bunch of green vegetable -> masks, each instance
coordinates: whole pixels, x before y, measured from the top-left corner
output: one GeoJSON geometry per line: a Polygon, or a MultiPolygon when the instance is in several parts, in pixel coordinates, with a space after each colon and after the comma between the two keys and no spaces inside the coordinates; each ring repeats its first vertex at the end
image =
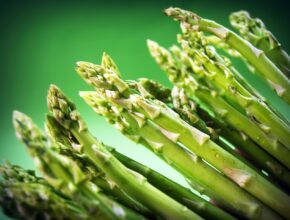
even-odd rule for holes
{"type": "Polygon", "coordinates": [[[183,175],[195,192],[178,184],[150,168],[122,154],[98,140],[90,131],[74,104],[57,86],[53,85],[49,88],[47,99],[49,111],[45,119],[45,131],[38,128],[28,116],[17,111],[13,112],[13,122],[17,136],[26,146],[42,177],[36,177],[34,172],[25,170],[18,166],[5,163],[0,167],[0,204],[7,215],[19,219],[207,219],[290,219],[290,127],[289,122],[254,89],[231,63],[231,56],[243,59],[252,71],[268,82],[272,89],[290,105],[290,83],[289,79],[290,59],[277,40],[259,19],[254,19],[245,11],[233,13],[230,17],[231,25],[239,31],[239,35],[213,21],[205,19],[191,12],[176,8],[167,8],[165,14],[181,22],[181,33],[177,36],[179,45],[174,45],[168,50],[148,39],[148,47],[152,56],[167,75],[173,86],[172,90],[154,81],[144,78],[134,81],[123,80],[117,66],[110,56],[104,53],[100,65],[84,62],[77,62],[76,70],[82,79],[94,88],[94,91],[81,91],[80,95],[90,107],[131,140],[149,149],[183,175]],[[206,195],[210,200],[203,199],[200,195],[206,195]]]}

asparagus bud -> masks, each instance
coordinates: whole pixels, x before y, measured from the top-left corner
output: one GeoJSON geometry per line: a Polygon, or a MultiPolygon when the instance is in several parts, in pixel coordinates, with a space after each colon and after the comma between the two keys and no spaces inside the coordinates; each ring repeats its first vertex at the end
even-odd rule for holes
{"type": "Polygon", "coordinates": [[[289,78],[290,76],[290,58],[286,51],[281,47],[281,45],[272,33],[268,30],[263,22],[258,18],[252,18],[247,11],[239,11],[231,14],[229,19],[230,19],[231,24],[235,29],[239,31],[240,35],[251,43],[258,48],[264,51],[265,53],[278,68],[289,78]]]}

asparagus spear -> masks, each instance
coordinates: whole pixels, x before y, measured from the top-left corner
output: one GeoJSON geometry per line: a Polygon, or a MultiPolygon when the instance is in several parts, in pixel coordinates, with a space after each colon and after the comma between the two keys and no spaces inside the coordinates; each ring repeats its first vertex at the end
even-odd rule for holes
{"type": "Polygon", "coordinates": [[[155,98],[165,103],[180,115],[186,122],[211,136],[212,141],[213,140],[222,147],[233,154],[241,160],[244,159],[236,155],[219,136],[219,134],[236,147],[236,150],[241,150],[249,161],[259,168],[264,170],[278,181],[283,186],[287,188],[290,187],[290,174],[288,170],[269,155],[248,138],[243,138],[238,131],[226,125],[221,118],[211,115],[205,111],[195,102],[187,96],[184,90],[174,87],[172,91],[170,89],[166,88],[157,82],[142,78],[139,83],[144,87],[144,89],[151,94],[155,98]],[[211,127],[208,127],[209,123],[211,127]]]}
{"type": "Polygon", "coordinates": [[[74,161],[64,156],[57,154],[51,150],[50,144],[45,136],[42,132],[33,122],[30,118],[22,113],[15,111],[13,115],[13,121],[17,137],[26,145],[28,150],[41,174],[49,183],[51,185],[80,203],[87,211],[90,218],[111,219],[144,219],[143,217],[128,209],[120,205],[111,199],[100,193],[98,187],[94,184],[88,181],[85,175],[74,161]]]}
{"type": "Polygon", "coordinates": [[[70,219],[77,220],[79,219],[84,220],[89,218],[85,210],[75,202],[61,194],[60,192],[56,191],[43,179],[35,176],[34,171],[30,170],[25,170],[18,166],[5,163],[0,166],[1,181],[0,182],[0,205],[2,206],[4,213],[13,218],[22,219],[70,219]]]}
{"type": "MultiPolygon", "coordinates": [[[[180,141],[180,132],[184,132],[188,127],[192,131],[188,136],[190,139],[193,135],[197,140],[191,140],[191,144],[196,144],[194,142],[208,140],[208,135],[205,134],[190,126],[180,119],[178,115],[167,108],[160,102],[147,99],[147,101],[133,91],[129,89],[128,85],[117,76],[113,71],[94,64],[83,62],[78,63],[77,71],[86,81],[97,89],[98,93],[82,93],[81,96],[94,107],[97,107],[96,111],[108,117],[110,122],[114,122],[114,117],[118,114],[122,114],[116,125],[119,129],[131,136],[131,138],[144,144],[152,147],[155,152],[165,157],[175,165],[181,170],[186,170],[186,166],[183,162],[191,161],[191,175],[201,181],[203,185],[207,186],[214,181],[214,184],[209,187],[212,190],[216,190],[217,193],[223,193],[223,197],[225,197],[229,206],[241,212],[245,215],[251,218],[255,215],[259,216],[257,209],[250,206],[242,208],[240,204],[236,204],[236,197],[233,199],[233,190],[235,195],[239,193],[239,198],[244,198],[239,201],[245,204],[244,200],[253,200],[241,191],[240,188],[236,188],[228,182],[221,183],[225,180],[218,176],[204,165],[198,160],[190,161],[188,158],[189,155],[183,154],[179,147],[176,147],[177,140],[184,144],[184,141],[180,141]],[[181,122],[177,124],[179,131],[171,132],[172,126],[171,121],[181,122]],[[111,111],[107,111],[106,106],[108,102],[113,105],[111,111]],[[223,189],[225,185],[229,185],[227,187],[230,193],[225,193],[223,189]],[[165,126],[162,123],[170,122],[165,126]],[[169,119],[169,114],[173,118],[169,119]],[[98,97],[102,96],[105,98],[98,97]]],[[[245,188],[247,180],[247,176],[243,175],[239,176],[240,172],[233,170],[235,175],[231,175],[232,179],[245,188]]],[[[252,201],[247,204],[256,203],[252,201]]],[[[186,144],[185,147],[191,147],[186,144]]],[[[199,147],[200,149],[209,150],[199,147]]],[[[212,156],[216,158],[216,154],[212,156]]],[[[219,153],[218,157],[221,158],[219,153]]]]}
{"type": "Polygon", "coordinates": [[[179,114],[182,119],[192,126],[197,128],[201,131],[209,135],[212,140],[213,140],[222,147],[246,163],[248,163],[244,158],[239,156],[228,144],[220,139],[217,131],[214,129],[208,126],[206,122],[197,114],[197,104],[186,95],[184,89],[176,87],[173,88],[171,92],[170,88],[166,90],[161,84],[152,80],[145,79],[141,79],[138,86],[139,88],[142,87],[154,97],[152,98],[159,100],[165,103],[168,107],[172,108],[175,112],[179,114]],[[167,97],[162,100],[159,94],[167,97]],[[161,93],[169,91],[169,95],[161,93]]]}
{"type": "MultiPolygon", "coordinates": [[[[213,113],[215,113],[215,117],[221,118],[227,123],[238,130],[243,138],[246,137],[245,134],[277,159],[289,169],[290,169],[290,162],[288,159],[290,156],[289,150],[286,149],[281,143],[274,140],[259,129],[253,121],[246,117],[229,104],[221,97],[216,94],[216,92],[211,90],[195,78],[190,66],[186,65],[186,60],[180,60],[176,61],[172,55],[165,49],[161,47],[156,43],[152,41],[148,41],[148,46],[152,56],[165,72],[168,76],[170,81],[177,87],[184,88],[187,94],[192,98],[197,98],[199,102],[213,113]]],[[[182,53],[175,48],[174,51],[177,59],[179,55],[176,53],[182,53]]],[[[181,59],[185,56],[183,53],[181,59]]],[[[196,68],[194,71],[198,71],[196,68]]]]}
{"type": "Polygon", "coordinates": [[[251,43],[256,47],[265,52],[265,53],[278,68],[289,78],[290,76],[290,58],[286,51],[281,47],[281,45],[272,33],[268,30],[263,22],[258,18],[252,18],[247,11],[239,11],[231,14],[229,18],[231,24],[235,29],[239,31],[240,35],[251,43]]]}
{"type": "MultiPolygon", "coordinates": [[[[232,48],[221,39],[218,37],[214,35],[206,35],[205,38],[210,45],[214,45],[214,46],[223,50],[229,55],[233,57],[239,58],[245,60],[246,63],[244,64],[249,65],[249,69],[255,69],[248,63],[247,63],[245,59],[239,52],[232,48]]],[[[254,71],[255,70],[251,71],[254,72],[254,71]]]]}
{"type": "MultiPolygon", "coordinates": [[[[226,66],[231,70],[235,77],[239,82],[241,84],[253,95],[259,100],[263,101],[268,107],[269,108],[286,123],[290,126],[288,121],[283,115],[267,102],[265,98],[259,94],[255,88],[249,84],[239,71],[233,66],[229,58],[225,56],[221,56],[217,53],[212,53],[210,58],[217,62],[222,63],[226,66]]],[[[211,44],[226,51],[230,55],[241,58],[241,59],[245,60],[246,64],[248,67],[253,73],[254,69],[250,64],[246,62],[246,61],[238,52],[234,53],[233,50],[230,50],[228,45],[221,41],[218,37],[214,36],[203,36],[203,42],[205,42],[205,45],[211,44]]],[[[209,51],[211,51],[212,46],[211,45],[209,51]]],[[[202,32],[197,32],[200,33],[202,32]]]]}
{"type": "Polygon", "coordinates": [[[186,206],[200,215],[206,219],[236,219],[224,211],[216,207],[199,197],[194,194],[188,189],[183,187],[148,167],[143,165],[132,159],[120,153],[113,148],[108,146],[105,147],[124,164],[129,168],[143,175],[150,183],[158,188],[165,193],[186,206]]]}
{"type": "Polygon", "coordinates": [[[204,66],[203,71],[197,72],[197,75],[201,73],[204,78],[214,84],[219,89],[221,96],[225,96],[229,100],[243,110],[247,116],[254,119],[253,121],[265,132],[273,134],[275,137],[289,149],[290,147],[290,141],[288,137],[290,134],[290,126],[285,122],[268,107],[268,105],[254,95],[242,84],[236,79],[234,74],[227,66],[220,62],[210,58],[217,56],[214,48],[207,50],[198,42],[203,40],[202,34],[192,34],[189,32],[182,35],[181,43],[185,52],[199,63],[200,66],[204,66]]]}
{"type": "MultiPolygon", "coordinates": [[[[165,87],[159,83],[155,81],[144,78],[138,80],[140,81],[134,87],[142,87],[154,98],[164,103],[178,113],[181,117],[183,119],[200,130],[210,135],[212,139],[216,140],[218,137],[217,133],[211,128],[206,125],[206,124],[199,116],[196,112],[197,107],[195,102],[187,97],[183,89],[177,88],[179,87],[174,87],[172,90],[165,87]]],[[[142,89],[141,92],[142,94],[142,89]]]]}
{"type": "Polygon", "coordinates": [[[153,213],[144,206],[127,195],[122,189],[106,176],[104,172],[93,164],[81,151],[81,145],[74,139],[72,134],[58,123],[55,118],[50,115],[46,115],[46,128],[52,140],[57,143],[58,149],[53,149],[60,154],[68,157],[75,161],[91,182],[99,186],[104,193],[111,196],[119,202],[129,207],[142,214],[151,218],[154,218],[153,213]]]}
{"type": "Polygon", "coordinates": [[[48,106],[53,115],[60,124],[67,129],[70,129],[71,132],[83,147],[83,150],[86,155],[95,165],[99,167],[126,192],[133,198],[145,205],[166,219],[202,219],[202,218],[174,200],[166,195],[150,184],[147,181],[143,176],[128,169],[120,162],[104,147],[102,143],[95,139],[86,126],[80,115],[76,110],[75,105],[55,86],[51,86],[48,95],[48,106]]]}
{"type": "Polygon", "coordinates": [[[276,93],[290,105],[290,81],[284,75],[279,68],[277,68],[273,62],[267,57],[263,51],[255,47],[250,43],[237,35],[233,32],[219,24],[213,21],[202,18],[195,14],[194,13],[177,8],[169,8],[165,10],[166,15],[170,16],[182,22],[186,25],[193,30],[198,30],[210,33],[217,36],[223,40],[247,59],[250,64],[257,69],[258,73],[265,79],[276,93]]]}

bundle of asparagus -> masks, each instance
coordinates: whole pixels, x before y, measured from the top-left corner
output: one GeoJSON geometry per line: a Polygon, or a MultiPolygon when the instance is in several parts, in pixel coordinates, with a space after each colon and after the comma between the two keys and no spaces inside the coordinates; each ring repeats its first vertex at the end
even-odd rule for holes
{"type": "Polygon", "coordinates": [[[222,48],[231,56],[240,57],[256,72],[267,81],[279,96],[289,103],[289,57],[271,33],[259,19],[252,19],[247,12],[235,12],[230,17],[232,25],[240,31],[241,36],[212,21],[204,19],[191,12],[176,8],[165,9],[166,14],[181,22],[181,32],[178,36],[179,47],[175,45],[168,50],[148,39],[148,47],[152,56],[168,76],[173,85],[172,89],[167,88],[155,81],[144,78],[137,81],[123,80],[116,64],[108,54],[104,53],[100,65],[84,62],[77,62],[76,72],[96,91],[81,91],[80,95],[96,113],[103,116],[127,137],[137,143],[145,146],[184,176],[192,189],[187,189],[150,168],[120,153],[114,148],[104,144],[93,136],[74,104],[57,86],[53,85],[49,88],[47,102],[49,111],[45,119],[45,132],[36,126],[30,117],[15,110],[13,116],[13,122],[17,136],[25,145],[42,177],[36,177],[32,171],[27,171],[17,166],[6,163],[0,167],[0,203],[7,215],[20,219],[189,219],[290,219],[289,209],[290,199],[289,193],[290,183],[290,123],[254,89],[231,63],[230,58],[219,54],[215,48],[222,48]]]}

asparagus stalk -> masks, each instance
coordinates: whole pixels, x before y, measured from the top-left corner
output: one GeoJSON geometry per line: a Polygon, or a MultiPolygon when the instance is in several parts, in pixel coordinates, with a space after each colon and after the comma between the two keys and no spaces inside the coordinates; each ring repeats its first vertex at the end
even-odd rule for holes
{"type": "Polygon", "coordinates": [[[33,122],[30,118],[22,113],[15,111],[13,115],[13,121],[17,137],[26,145],[28,150],[41,174],[49,183],[51,185],[80,203],[85,208],[92,219],[96,218],[107,219],[144,219],[143,217],[120,205],[111,199],[100,193],[98,187],[94,184],[88,181],[87,178],[75,162],[64,156],[57,154],[51,150],[50,144],[45,136],[42,132],[33,122]]]}
{"type": "MultiPolygon", "coordinates": [[[[214,129],[208,126],[206,122],[197,114],[197,104],[186,95],[184,90],[177,87],[174,87],[172,90],[168,89],[167,90],[159,83],[152,80],[145,79],[141,79],[138,88],[143,87],[148,92],[156,99],[162,101],[159,96],[165,91],[169,91],[169,95],[166,96],[163,101],[168,107],[173,109],[177,113],[179,114],[182,119],[192,126],[197,128],[201,131],[209,135],[212,140],[213,140],[223,148],[240,159],[247,163],[249,163],[244,158],[239,156],[236,151],[225,142],[220,139],[217,131],[214,129]]],[[[165,94],[162,95],[165,96],[165,94]]]]}
{"type": "MultiPolygon", "coordinates": [[[[200,118],[196,111],[197,106],[195,102],[187,97],[183,89],[177,88],[179,87],[174,87],[172,90],[167,88],[155,81],[144,78],[139,79],[139,83],[134,87],[142,87],[154,98],[164,103],[171,108],[181,116],[181,118],[188,122],[190,124],[196,127],[200,130],[210,135],[212,139],[216,140],[218,137],[217,133],[211,128],[207,126],[205,122],[200,118]]],[[[142,93],[143,89],[140,91],[142,96],[145,96],[142,93]]]]}
{"type": "Polygon", "coordinates": [[[259,99],[254,95],[236,79],[232,71],[225,65],[218,61],[217,62],[209,57],[214,57],[216,53],[213,47],[209,51],[205,50],[203,45],[199,44],[197,37],[202,41],[202,35],[195,34],[191,37],[189,33],[184,33],[181,42],[184,50],[189,56],[194,58],[200,65],[206,67],[202,71],[198,71],[197,74],[201,73],[204,78],[217,86],[221,92],[221,95],[229,99],[233,103],[239,105],[240,109],[243,109],[248,117],[253,118],[253,120],[265,133],[271,133],[282,143],[289,149],[290,147],[290,141],[288,137],[290,134],[290,126],[285,122],[260,99],[259,99]],[[202,50],[196,48],[201,46],[202,50]]]}
{"type": "Polygon", "coordinates": [[[153,213],[140,203],[136,201],[126,194],[122,189],[106,176],[104,172],[93,164],[81,151],[81,145],[74,139],[72,134],[67,130],[60,125],[51,115],[46,115],[46,128],[51,138],[56,144],[60,149],[53,149],[60,154],[66,156],[75,161],[91,182],[99,186],[104,193],[111,196],[119,202],[142,214],[151,218],[154,218],[153,213]]]}
{"type": "Polygon", "coordinates": [[[83,151],[91,161],[99,167],[126,192],[133,198],[145,205],[166,219],[203,219],[191,211],[187,208],[166,195],[147,182],[146,178],[139,174],[129,170],[120,162],[104,147],[102,143],[95,139],[86,126],[80,115],[76,110],[75,105],[69,100],[65,96],[56,86],[51,86],[48,95],[48,106],[53,115],[60,124],[70,131],[83,147],[83,151]]]}
{"type": "Polygon", "coordinates": [[[151,184],[155,186],[168,195],[197,213],[206,219],[236,219],[224,211],[214,206],[193,193],[188,189],[179,185],[161,174],[142,164],[120,153],[113,148],[108,146],[105,147],[117,158],[124,164],[129,168],[143,175],[151,184]]]}
{"type": "MultiPolygon", "coordinates": [[[[109,121],[113,122],[113,118],[117,114],[123,113],[116,126],[121,130],[140,142],[140,137],[151,146],[155,152],[165,156],[165,150],[169,154],[166,159],[171,155],[173,162],[181,166],[185,165],[179,161],[188,161],[188,155],[182,154],[182,150],[175,152],[181,148],[176,147],[177,140],[184,144],[183,140],[180,141],[181,132],[189,132],[185,130],[190,127],[191,131],[188,138],[194,136],[197,140],[191,140],[193,145],[198,141],[202,142],[205,139],[209,140],[207,135],[190,126],[180,119],[178,115],[167,108],[162,103],[151,100],[146,100],[139,96],[129,89],[128,85],[123,81],[112,71],[91,63],[79,62],[77,69],[78,73],[90,84],[94,86],[98,91],[96,95],[90,93],[80,94],[83,98],[87,97],[88,102],[92,101],[93,107],[100,106],[97,110],[104,111],[104,116],[109,115],[109,121]],[[107,111],[105,107],[106,100],[114,105],[111,110],[113,114],[107,111]],[[180,122],[180,124],[176,124],[179,131],[171,132],[172,126],[171,121],[180,122]],[[105,97],[103,100],[98,101],[101,98],[95,97],[98,93],[105,97]],[[165,121],[170,122],[164,127],[165,121]],[[169,114],[173,118],[169,119],[169,114]],[[129,129],[125,130],[126,126],[129,129]],[[96,105],[94,102],[98,102],[96,105]],[[153,130],[155,126],[155,131],[153,130]]],[[[224,179],[218,177],[205,166],[196,159],[193,164],[191,158],[191,164],[192,176],[197,177],[197,181],[204,181],[203,184],[207,186],[215,179],[213,186],[208,187],[224,195],[222,196],[227,198],[228,205],[241,212],[246,216],[252,216],[257,215],[257,208],[246,207],[241,211],[241,204],[235,204],[237,199],[232,197],[233,192],[224,194],[224,186],[228,184],[227,189],[231,189],[240,194],[239,198],[244,198],[239,201],[245,204],[244,200],[251,200],[251,197],[241,192],[239,187],[235,188],[226,182],[220,184],[224,179]],[[197,176],[195,172],[200,172],[197,176]]],[[[240,170],[232,169],[234,175],[231,175],[232,179],[245,188],[247,184],[243,184],[252,178],[241,174],[240,170]]],[[[179,167],[180,170],[185,170],[189,166],[179,167]]],[[[223,154],[218,154],[218,158],[222,158],[223,154]]],[[[221,151],[226,155],[229,153],[221,151]]],[[[192,147],[186,144],[185,147],[192,147]]],[[[197,147],[201,150],[204,148],[197,147]]],[[[212,157],[216,158],[216,154],[212,157]]],[[[253,202],[246,202],[250,204],[253,202]]],[[[266,182],[266,185],[270,184],[266,182]]],[[[279,193],[281,192],[277,189],[279,193]]]]}
{"type": "MultiPolygon", "coordinates": [[[[269,108],[281,118],[284,122],[289,124],[288,120],[278,111],[272,106],[271,106],[269,102],[268,104],[265,98],[259,94],[256,89],[252,87],[232,64],[229,58],[224,56],[221,56],[217,53],[215,53],[211,55],[211,59],[212,59],[217,62],[221,62],[231,70],[235,77],[239,82],[241,84],[253,95],[259,100],[263,101],[268,107],[269,108]]],[[[206,45],[210,44],[222,49],[226,51],[230,55],[241,58],[245,60],[244,58],[240,56],[238,52],[234,53],[233,50],[230,50],[228,45],[221,41],[218,37],[214,36],[203,36],[203,42],[206,42],[206,45]]],[[[254,69],[250,64],[245,61],[247,66],[253,73],[254,69]]],[[[202,32],[197,32],[200,33],[202,32]]]]}
{"type": "MultiPolygon", "coordinates": [[[[222,49],[229,55],[233,57],[240,58],[240,59],[244,59],[247,65],[249,65],[246,61],[244,57],[242,57],[240,53],[234,49],[232,48],[221,39],[218,37],[214,35],[208,35],[204,37],[210,45],[213,45],[218,48],[222,49]]],[[[253,66],[252,69],[254,69],[253,66]]],[[[254,72],[253,70],[252,72],[254,72]]]]}
{"type": "Polygon", "coordinates": [[[278,68],[289,78],[290,76],[290,58],[286,51],[281,47],[281,45],[272,33],[268,30],[263,22],[258,18],[252,18],[247,11],[239,11],[231,14],[229,18],[231,24],[235,29],[239,31],[240,35],[251,43],[256,47],[265,52],[265,53],[278,68]]]}
{"type": "Polygon", "coordinates": [[[287,188],[290,187],[290,174],[288,170],[255,144],[251,139],[242,137],[238,131],[227,126],[219,116],[212,116],[205,111],[195,102],[187,96],[184,90],[174,87],[171,93],[170,89],[166,88],[157,82],[142,78],[140,83],[144,88],[149,93],[155,98],[165,103],[180,115],[186,122],[211,136],[212,141],[213,140],[222,147],[233,154],[241,160],[245,161],[243,158],[234,153],[219,136],[220,135],[235,146],[236,150],[241,150],[243,154],[245,154],[246,158],[256,166],[261,169],[265,170],[270,176],[275,178],[281,185],[287,188]],[[209,123],[211,127],[208,127],[209,123]]]}
{"type": "Polygon", "coordinates": [[[195,14],[194,13],[177,8],[169,8],[165,10],[166,15],[170,16],[182,22],[186,25],[193,30],[198,30],[210,33],[217,36],[223,40],[247,59],[250,64],[257,69],[258,73],[266,80],[274,91],[283,99],[290,105],[290,81],[284,75],[279,68],[278,69],[272,61],[267,57],[263,51],[255,47],[250,43],[239,36],[233,32],[219,24],[213,21],[202,18],[195,14]]]}
{"type": "Polygon", "coordinates": [[[178,63],[167,50],[161,47],[156,43],[152,41],[148,41],[148,46],[152,56],[165,72],[168,76],[170,81],[177,87],[184,88],[187,94],[192,98],[196,98],[206,107],[217,116],[230,125],[240,131],[242,138],[246,137],[245,134],[277,159],[289,169],[290,169],[290,162],[288,159],[290,156],[289,150],[286,149],[281,143],[274,140],[259,129],[254,122],[234,108],[221,97],[216,94],[216,92],[209,89],[199,82],[197,80],[189,69],[187,65],[185,65],[186,60],[179,60],[178,63]]]}
{"type": "Polygon", "coordinates": [[[4,213],[13,218],[22,219],[68,219],[77,220],[79,219],[84,220],[89,218],[85,210],[75,202],[71,200],[49,186],[47,182],[41,178],[35,176],[34,171],[29,170],[25,170],[18,166],[5,163],[0,166],[1,181],[0,182],[0,205],[2,206],[4,213]]]}

